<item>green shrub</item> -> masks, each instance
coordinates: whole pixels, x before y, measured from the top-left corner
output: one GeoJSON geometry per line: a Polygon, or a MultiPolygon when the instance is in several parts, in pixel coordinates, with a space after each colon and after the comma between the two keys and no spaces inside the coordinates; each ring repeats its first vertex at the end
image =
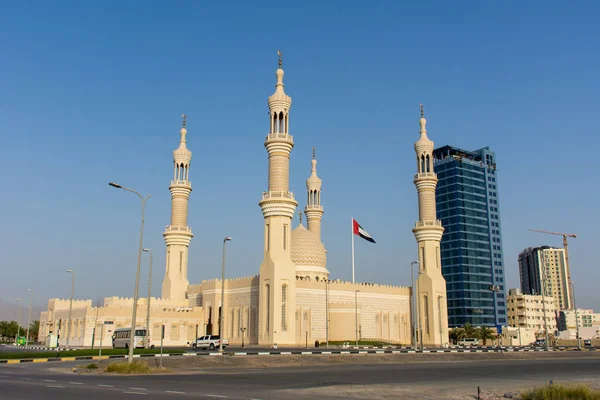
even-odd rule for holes
{"type": "Polygon", "coordinates": [[[88,370],[94,370],[99,368],[97,364],[93,363],[91,363],[84,367],[88,370]]]}
{"type": "Polygon", "coordinates": [[[107,372],[118,373],[123,374],[142,373],[146,373],[150,372],[150,368],[146,362],[140,360],[136,360],[131,363],[125,362],[112,363],[107,366],[107,372]]]}
{"type": "Polygon", "coordinates": [[[600,391],[591,389],[585,385],[571,385],[553,384],[553,385],[541,388],[536,388],[521,394],[523,400],[600,400],[600,391]]]}

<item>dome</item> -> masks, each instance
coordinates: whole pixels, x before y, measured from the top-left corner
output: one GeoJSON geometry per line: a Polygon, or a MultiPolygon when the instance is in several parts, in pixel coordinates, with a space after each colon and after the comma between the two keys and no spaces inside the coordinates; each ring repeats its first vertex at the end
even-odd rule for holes
{"type": "Polygon", "coordinates": [[[323,274],[326,270],[326,251],[324,246],[319,239],[314,233],[309,231],[301,224],[292,231],[291,244],[291,253],[292,261],[297,265],[297,271],[303,271],[307,269],[300,267],[311,267],[316,272],[318,269],[323,274]]]}

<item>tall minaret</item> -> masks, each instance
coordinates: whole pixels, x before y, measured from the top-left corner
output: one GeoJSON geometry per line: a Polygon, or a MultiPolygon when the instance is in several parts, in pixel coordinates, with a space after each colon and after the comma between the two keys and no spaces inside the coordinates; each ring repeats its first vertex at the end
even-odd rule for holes
{"type": "Polygon", "coordinates": [[[321,204],[321,192],[322,180],[317,176],[316,167],[317,161],[314,146],[313,148],[312,171],[310,177],[306,180],[306,184],[308,192],[308,200],[305,209],[305,213],[307,220],[308,230],[314,233],[321,241],[321,221],[323,213],[323,208],[321,204]]]}
{"type": "Polygon", "coordinates": [[[425,115],[421,104],[420,138],[414,145],[417,158],[417,173],[413,179],[418,192],[419,220],[415,225],[413,232],[418,244],[419,273],[417,287],[419,324],[423,343],[429,345],[442,345],[448,343],[448,328],[446,282],[442,275],[440,251],[440,243],[444,230],[440,221],[436,219],[436,206],[435,191],[438,180],[433,168],[433,156],[434,144],[427,136],[425,115]]]}
{"type": "Polygon", "coordinates": [[[289,188],[289,164],[290,154],[294,144],[293,138],[289,133],[289,113],[292,99],[284,93],[282,55],[279,51],[279,67],[276,72],[277,81],[275,93],[268,98],[268,106],[270,110],[270,130],[264,143],[269,156],[268,191],[263,193],[262,199],[259,203],[264,217],[264,259],[260,267],[259,309],[259,344],[295,344],[295,287],[296,271],[291,256],[291,224],[298,204],[289,188]]]}
{"type": "Polygon", "coordinates": [[[179,147],[173,152],[174,166],[174,175],[169,188],[172,199],[171,222],[163,234],[166,244],[166,268],[165,277],[162,284],[162,298],[177,301],[186,300],[189,283],[187,278],[188,256],[189,245],[193,236],[191,229],[187,224],[188,208],[189,197],[192,190],[189,178],[189,170],[192,154],[186,147],[186,117],[183,113],[183,126],[180,131],[181,137],[179,147]]]}

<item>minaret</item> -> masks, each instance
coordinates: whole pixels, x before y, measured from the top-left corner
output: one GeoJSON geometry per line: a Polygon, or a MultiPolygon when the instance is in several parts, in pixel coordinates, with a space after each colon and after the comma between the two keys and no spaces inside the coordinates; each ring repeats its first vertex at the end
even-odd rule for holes
{"type": "Polygon", "coordinates": [[[174,166],[174,175],[169,188],[172,200],[171,222],[163,234],[166,244],[166,268],[165,277],[162,284],[162,298],[177,301],[181,301],[187,299],[187,291],[189,284],[187,277],[188,255],[189,245],[193,236],[191,229],[187,224],[188,206],[189,197],[192,190],[189,178],[189,170],[192,154],[186,147],[186,117],[183,113],[183,126],[180,131],[181,137],[179,147],[173,152],[174,166]]]}
{"type": "Polygon", "coordinates": [[[269,158],[268,191],[263,192],[262,199],[259,203],[264,217],[264,259],[260,267],[259,309],[259,344],[269,345],[274,344],[295,344],[295,287],[296,271],[291,256],[291,224],[298,204],[289,188],[289,166],[290,154],[294,144],[292,135],[289,134],[289,113],[292,99],[284,93],[282,55],[279,51],[279,67],[276,72],[277,81],[275,93],[268,98],[268,105],[270,112],[270,130],[264,143],[269,158]]]}
{"type": "Polygon", "coordinates": [[[420,138],[414,145],[417,158],[417,173],[414,178],[414,183],[418,191],[419,219],[413,230],[418,246],[419,274],[417,283],[418,293],[412,292],[418,296],[417,304],[422,343],[429,345],[442,345],[448,343],[448,328],[446,282],[442,275],[440,251],[440,243],[444,230],[440,221],[436,219],[436,206],[435,191],[438,180],[433,168],[433,157],[434,143],[427,137],[426,122],[422,105],[421,104],[420,138]]]}
{"type": "Polygon", "coordinates": [[[307,218],[308,231],[313,232],[321,241],[321,221],[323,213],[323,208],[321,204],[321,191],[322,181],[317,175],[316,165],[317,163],[315,151],[313,146],[312,172],[310,177],[306,180],[306,184],[308,192],[308,200],[305,209],[305,214],[307,218]]]}

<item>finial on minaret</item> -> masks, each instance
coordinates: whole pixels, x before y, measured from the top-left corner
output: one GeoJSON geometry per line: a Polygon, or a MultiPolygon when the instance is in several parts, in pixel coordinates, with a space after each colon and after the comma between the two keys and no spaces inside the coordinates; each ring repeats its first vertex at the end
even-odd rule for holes
{"type": "Polygon", "coordinates": [[[424,118],[424,108],[423,104],[420,104],[421,118],[424,118]]]}
{"type": "Polygon", "coordinates": [[[278,52],[277,51],[279,57],[278,61],[278,65],[281,70],[282,66],[282,58],[283,54],[279,49],[278,52]]]}
{"type": "Polygon", "coordinates": [[[182,127],[185,128],[186,126],[186,120],[187,116],[183,113],[182,112],[183,124],[182,122],[182,127]]]}
{"type": "Polygon", "coordinates": [[[314,146],[312,148],[312,156],[313,160],[316,159],[316,150],[314,146]]]}
{"type": "Polygon", "coordinates": [[[302,211],[300,210],[298,210],[299,220],[301,226],[302,224],[302,211]]]}

